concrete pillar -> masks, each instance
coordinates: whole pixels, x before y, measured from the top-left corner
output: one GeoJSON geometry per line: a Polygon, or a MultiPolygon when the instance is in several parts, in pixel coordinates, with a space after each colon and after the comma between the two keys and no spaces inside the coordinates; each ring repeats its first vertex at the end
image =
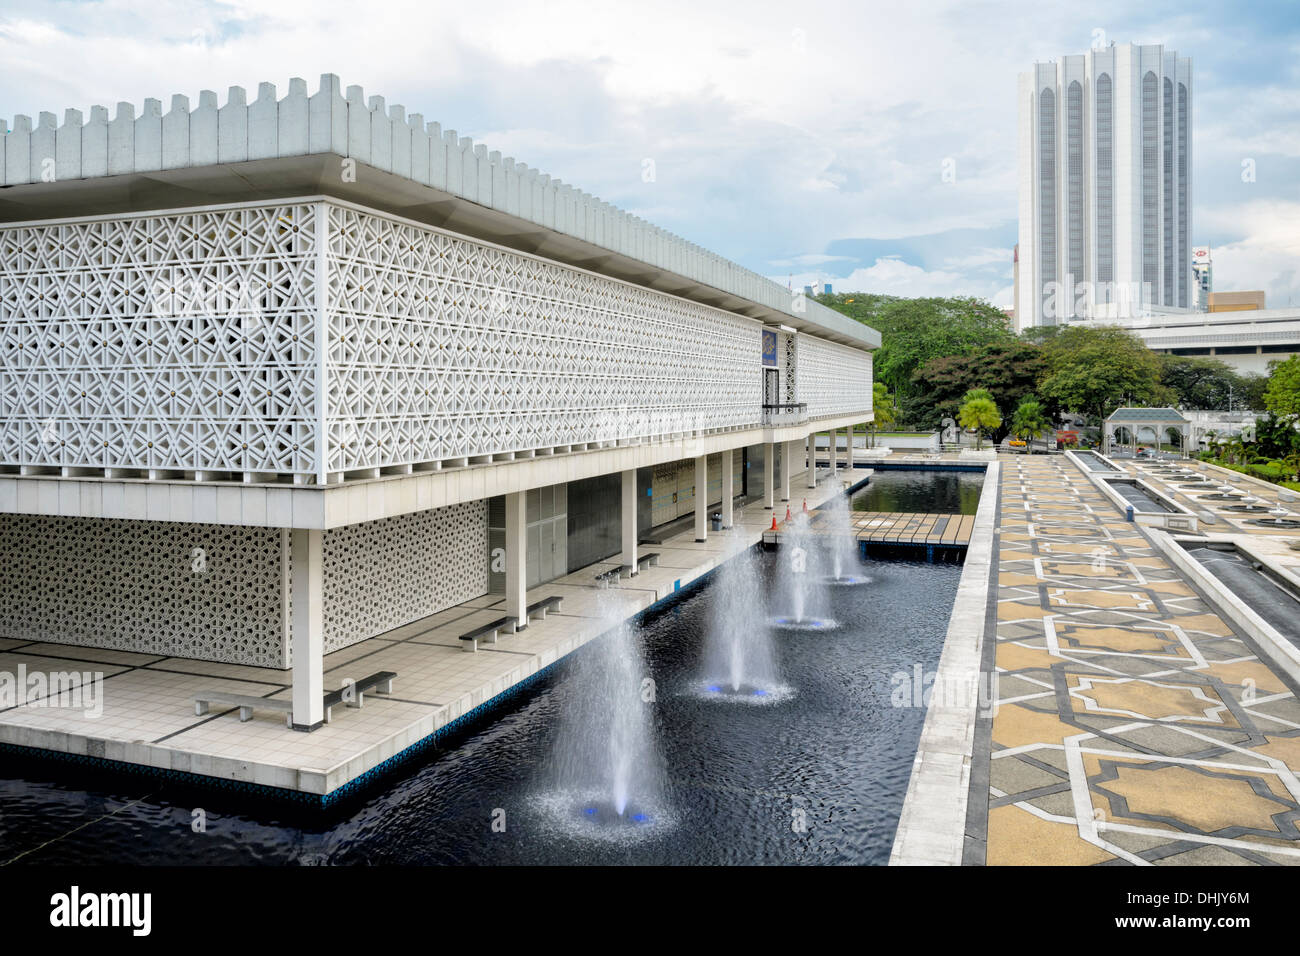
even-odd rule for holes
{"type": "Polygon", "coordinates": [[[848,437],[847,466],[849,470],[851,481],[854,473],[855,465],[855,433],[854,426],[847,427],[848,437]]]}
{"type": "Polygon", "coordinates": [[[702,542],[707,541],[708,525],[708,459],[706,454],[695,457],[695,541],[702,542]]]}
{"type": "Polygon", "coordinates": [[[506,591],[505,597],[506,615],[515,619],[517,628],[527,627],[527,545],[526,492],[517,492],[505,495],[505,527],[506,591]]]}
{"type": "Polygon", "coordinates": [[[806,451],[808,466],[806,478],[806,487],[812,489],[816,487],[815,439],[815,433],[807,435],[806,442],[806,451]]]}
{"type": "Polygon", "coordinates": [[[323,534],[321,530],[295,529],[290,531],[291,564],[290,593],[292,621],[292,721],[295,729],[309,731],[321,724],[324,718],[323,698],[324,692],[323,667],[323,534]]]}
{"type": "Polygon", "coordinates": [[[732,527],[734,519],[733,501],[734,495],[734,462],[732,449],[727,449],[721,453],[722,483],[722,500],[721,505],[722,525],[726,530],[732,527]]]}
{"type": "Polygon", "coordinates": [[[833,429],[828,433],[828,448],[830,468],[830,475],[833,480],[836,476],[837,470],[837,431],[833,429]]]}
{"type": "Polygon", "coordinates": [[[770,511],[773,507],[774,497],[776,444],[772,443],[765,443],[764,491],[764,508],[770,511]]]}
{"type": "Polygon", "coordinates": [[[637,566],[637,546],[638,540],[637,517],[637,469],[628,469],[621,472],[621,542],[620,563],[635,570],[637,566]]]}
{"type": "Polygon", "coordinates": [[[795,441],[782,442],[782,462],[780,486],[781,501],[788,503],[791,499],[791,473],[794,467],[795,455],[794,451],[795,441]]]}

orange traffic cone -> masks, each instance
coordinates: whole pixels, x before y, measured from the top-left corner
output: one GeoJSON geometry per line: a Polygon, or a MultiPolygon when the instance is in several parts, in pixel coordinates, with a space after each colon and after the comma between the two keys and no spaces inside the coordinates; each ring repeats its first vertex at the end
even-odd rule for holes
{"type": "Polygon", "coordinates": [[[785,518],[785,521],[788,522],[792,519],[791,511],[789,505],[787,505],[787,510],[785,518]]]}
{"type": "Polygon", "coordinates": [[[778,527],[776,515],[774,513],[771,527],[769,530],[774,532],[779,530],[778,527]]]}

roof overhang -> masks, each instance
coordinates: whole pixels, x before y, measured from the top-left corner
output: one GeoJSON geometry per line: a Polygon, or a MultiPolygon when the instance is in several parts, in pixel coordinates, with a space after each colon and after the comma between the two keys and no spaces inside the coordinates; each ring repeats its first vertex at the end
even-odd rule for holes
{"type": "Polygon", "coordinates": [[[623,280],[762,321],[769,326],[782,325],[860,349],[873,349],[880,346],[879,332],[810,300],[802,313],[794,314],[727,292],[651,264],[361,162],[355,162],[355,174],[342,176],[344,157],[332,152],[231,163],[197,166],[0,188],[0,223],[108,215],[317,195],[337,198],[623,280]]]}

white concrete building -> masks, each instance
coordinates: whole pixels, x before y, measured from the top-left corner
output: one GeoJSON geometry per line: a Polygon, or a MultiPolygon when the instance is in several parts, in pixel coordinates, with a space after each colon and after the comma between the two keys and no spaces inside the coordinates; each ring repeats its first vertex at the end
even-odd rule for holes
{"type": "Polygon", "coordinates": [[[237,87],[219,107],[216,94],[118,108],[0,124],[0,434],[0,636],[293,670],[293,726],[311,730],[322,722],[322,656],[493,590],[504,592],[507,615],[526,625],[526,589],[615,554],[632,566],[646,530],[690,516],[701,540],[715,508],[729,524],[734,499],[758,496],[783,511],[813,435],[871,421],[873,330],[536,170],[325,75],[316,94],[295,78],[282,98],[265,82],[251,104],[237,87]]]}
{"type": "Polygon", "coordinates": [[[1284,308],[1209,313],[1171,314],[1154,313],[1134,322],[1126,323],[1152,350],[1177,355],[1218,358],[1242,373],[1268,374],[1270,362],[1286,359],[1300,352],[1300,308],[1284,308]]]}
{"type": "Polygon", "coordinates": [[[1159,46],[1123,44],[1063,57],[1021,74],[1018,82],[1019,217],[1018,330],[1080,318],[1124,318],[1144,304],[1186,309],[1195,307],[1191,264],[1192,130],[1191,60],[1159,46]]]}

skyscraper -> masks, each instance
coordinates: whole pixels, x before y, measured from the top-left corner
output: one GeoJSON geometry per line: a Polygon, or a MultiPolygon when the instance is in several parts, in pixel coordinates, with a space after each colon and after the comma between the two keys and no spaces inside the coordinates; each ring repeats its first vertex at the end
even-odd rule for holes
{"type": "Polygon", "coordinates": [[[1019,170],[1019,257],[1017,326],[1021,328],[1086,319],[1126,318],[1150,308],[1195,308],[1191,262],[1191,60],[1157,45],[1123,44],[1067,56],[1020,74],[1018,86],[1019,170]]]}

